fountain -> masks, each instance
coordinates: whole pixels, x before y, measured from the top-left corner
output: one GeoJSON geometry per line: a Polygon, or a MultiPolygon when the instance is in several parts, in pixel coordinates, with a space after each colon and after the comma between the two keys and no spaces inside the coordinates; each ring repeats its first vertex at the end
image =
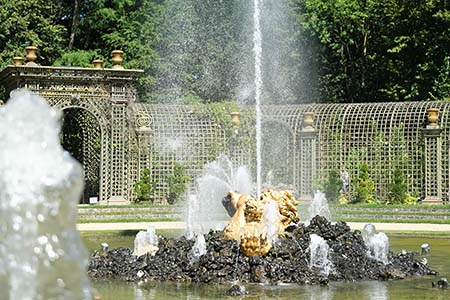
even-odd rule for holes
{"type": "Polygon", "coordinates": [[[186,213],[185,218],[187,226],[187,238],[192,238],[197,234],[205,233],[211,229],[223,229],[226,222],[226,215],[221,202],[224,196],[230,191],[234,191],[246,194],[250,194],[255,189],[249,172],[245,166],[234,167],[231,161],[226,155],[222,154],[214,161],[207,163],[204,167],[202,173],[196,181],[196,193],[189,194],[186,203],[186,213]],[[202,203],[209,203],[209,206],[199,205],[202,203]]]}
{"type": "Polygon", "coordinates": [[[232,192],[228,193],[230,200],[236,211],[232,217],[231,221],[224,230],[224,238],[240,241],[242,250],[245,255],[252,256],[258,255],[259,256],[265,255],[272,247],[272,243],[279,235],[283,236],[285,229],[292,223],[296,224],[299,220],[296,207],[298,203],[289,191],[279,191],[269,190],[260,195],[260,201],[246,194],[240,194],[232,192]]]}
{"type": "Polygon", "coordinates": [[[80,165],[59,145],[60,114],[49,106],[43,99],[24,90],[16,90],[6,105],[0,108],[0,139],[2,143],[0,150],[0,241],[0,298],[6,300],[65,299],[91,299],[91,289],[85,270],[88,263],[87,255],[76,228],[77,204],[83,188],[82,171],[80,165]]]}
{"type": "Polygon", "coordinates": [[[389,247],[389,243],[388,238],[386,234],[382,232],[377,233],[374,224],[366,224],[363,230],[363,237],[365,244],[367,248],[367,252],[368,256],[373,258],[376,260],[386,264],[388,263],[389,247]]]}
{"type": "Polygon", "coordinates": [[[137,256],[141,256],[147,253],[154,255],[158,249],[158,237],[157,237],[155,228],[153,226],[149,226],[147,230],[148,231],[140,231],[138,232],[134,241],[134,249],[133,254],[137,256]]]}
{"type": "Polygon", "coordinates": [[[261,97],[263,81],[262,80],[262,72],[261,68],[262,62],[262,35],[260,22],[261,8],[262,5],[261,0],[254,0],[254,12],[253,16],[254,24],[254,31],[253,40],[254,46],[253,50],[254,54],[254,62],[255,74],[254,78],[255,92],[256,123],[256,170],[256,175],[257,195],[261,195],[261,168],[262,164],[261,153],[262,135],[261,128],[261,97]]]}
{"type": "Polygon", "coordinates": [[[195,244],[193,245],[191,253],[193,261],[194,260],[198,260],[202,255],[206,254],[206,243],[205,238],[203,234],[199,234],[196,239],[195,244]]]}
{"type": "Polygon", "coordinates": [[[330,248],[325,240],[321,237],[315,234],[310,234],[310,243],[309,247],[310,255],[310,260],[309,265],[311,269],[316,269],[322,274],[327,277],[332,269],[332,262],[329,260],[330,248]]]}
{"type": "Polygon", "coordinates": [[[310,220],[317,215],[323,216],[324,217],[328,219],[331,219],[331,214],[329,209],[328,202],[325,196],[325,194],[319,191],[315,191],[317,192],[314,195],[313,199],[311,202],[308,210],[309,214],[309,220],[310,220]]]}
{"type": "Polygon", "coordinates": [[[353,231],[343,222],[331,223],[322,216],[315,216],[307,226],[294,221],[296,212],[286,209],[293,201],[283,192],[271,191],[260,199],[256,199],[248,195],[241,195],[231,192],[232,201],[237,204],[236,211],[225,230],[211,230],[205,235],[197,235],[196,241],[187,239],[183,236],[179,238],[160,237],[157,251],[154,255],[146,254],[136,258],[130,249],[120,248],[110,250],[105,254],[96,254],[91,259],[88,272],[92,278],[116,278],[130,281],[180,281],[216,283],[244,282],[269,283],[317,283],[326,284],[330,281],[381,280],[401,279],[410,275],[437,275],[429,266],[414,258],[416,254],[409,252],[396,254],[388,253],[388,263],[381,262],[370,255],[360,231],[353,231]],[[273,219],[266,214],[280,219],[278,223],[272,223],[273,219]],[[277,207],[272,201],[278,203],[278,214],[272,211],[277,207]],[[273,228],[278,232],[273,236],[273,228]],[[266,223],[267,218],[272,221],[266,223]],[[275,235],[277,240],[273,242],[275,235]]]}

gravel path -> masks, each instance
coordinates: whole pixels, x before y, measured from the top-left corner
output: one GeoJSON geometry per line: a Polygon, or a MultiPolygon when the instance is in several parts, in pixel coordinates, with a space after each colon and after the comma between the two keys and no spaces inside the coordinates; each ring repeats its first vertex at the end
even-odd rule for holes
{"type": "MultiPolygon", "coordinates": [[[[150,226],[152,226],[156,229],[185,229],[185,222],[127,222],[125,223],[89,223],[77,224],[77,229],[81,231],[96,231],[119,230],[141,230],[146,229],[150,226]]],[[[373,223],[378,231],[450,231],[450,224],[424,224],[418,223],[414,224],[406,223],[373,223]]],[[[346,223],[353,229],[362,229],[366,223],[350,222],[346,223]]]]}

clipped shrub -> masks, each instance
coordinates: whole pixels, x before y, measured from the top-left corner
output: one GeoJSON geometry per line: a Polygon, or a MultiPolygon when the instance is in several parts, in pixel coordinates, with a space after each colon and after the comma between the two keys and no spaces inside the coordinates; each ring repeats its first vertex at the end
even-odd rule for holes
{"type": "Polygon", "coordinates": [[[186,175],[186,172],[183,166],[179,163],[175,163],[174,170],[173,174],[167,177],[168,190],[167,200],[169,204],[173,204],[177,202],[180,198],[187,190],[188,185],[191,181],[190,177],[186,175]]]}
{"type": "Polygon", "coordinates": [[[408,189],[403,171],[399,168],[395,168],[392,175],[393,181],[389,184],[388,189],[388,198],[389,196],[387,203],[390,204],[402,204],[406,202],[408,195],[407,193],[408,189]]]}
{"type": "Polygon", "coordinates": [[[146,168],[142,170],[141,178],[140,180],[136,182],[135,187],[136,197],[135,202],[150,201],[153,203],[153,199],[152,196],[154,192],[155,188],[153,183],[151,182],[150,177],[150,169],[146,168]]]}
{"type": "Polygon", "coordinates": [[[375,203],[376,200],[373,194],[374,190],[374,181],[370,179],[370,170],[367,164],[364,163],[360,165],[358,172],[357,177],[354,182],[355,184],[353,201],[360,203],[375,203]]]}

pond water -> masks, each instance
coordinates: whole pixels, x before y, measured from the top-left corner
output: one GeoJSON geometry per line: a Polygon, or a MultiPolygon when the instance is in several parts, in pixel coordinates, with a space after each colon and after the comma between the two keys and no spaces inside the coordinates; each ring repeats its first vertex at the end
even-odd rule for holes
{"type": "MultiPolygon", "coordinates": [[[[425,276],[427,277],[412,277],[404,280],[383,282],[379,281],[351,282],[339,282],[331,283],[328,287],[316,286],[300,286],[295,284],[271,286],[252,284],[245,285],[249,295],[233,298],[240,299],[256,300],[263,299],[281,299],[334,300],[408,300],[412,299],[431,300],[450,299],[450,290],[443,290],[431,287],[431,282],[439,279],[439,277],[425,276]]],[[[225,295],[230,285],[196,284],[165,282],[154,282],[141,285],[116,281],[97,280],[92,283],[104,300],[131,300],[200,299],[234,299],[225,295]]],[[[450,238],[432,238],[390,237],[391,250],[398,252],[404,249],[411,251],[420,251],[420,245],[426,242],[430,244],[431,251],[426,257],[431,267],[435,270],[440,272],[442,277],[450,277],[450,238]]],[[[99,244],[104,241],[108,242],[111,248],[122,246],[133,248],[134,235],[125,236],[109,235],[83,236],[85,244],[90,250],[99,249],[99,244]]]]}

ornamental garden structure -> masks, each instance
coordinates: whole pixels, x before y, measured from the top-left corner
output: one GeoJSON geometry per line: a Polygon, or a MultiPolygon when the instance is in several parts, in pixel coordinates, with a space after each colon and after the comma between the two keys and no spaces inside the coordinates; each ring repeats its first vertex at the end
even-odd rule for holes
{"type": "MultiPolygon", "coordinates": [[[[195,179],[200,173],[205,163],[215,159],[221,152],[230,155],[235,163],[254,167],[253,107],[241,107],[240,112],[223,110],[222,117],[204,106],[148,104],[138,96],[136,80],[144,71],[124,69],[121,65],[121,51],[113,51],[113,68],[106,68],[97,60],[92,68],[39,66],[35,62],[36,56],[27,55],[28,62],[24,64],[22,58],[14,58],[14,63],[0,72],[0,84],[8,94],[14,89],[25,88],[44,97],[50,105],[64,111],[64,123],[61,137],[62,143],[84,166],[86,185],[82,203],[89,203],[89,199],[96,199],[102,204],[125,204],[136,199],[135,185],[143,178],[144,169],[149,171],[153,189],[152,200],[156,203],[166,202],[170,188],[167,178],[181,165],[187,176],[195,179]]],[[[357,178],[359,166],[363,163],[369,166],[371,179],[375,184],[374,194],[385,199],[394,176],[392,170],[399,169],[404,175],[410,193],[422,199],[423,203],[442,203],[448,201],[450,171],[449,167],[450,103],[442,101],[418,102],[280,105],[263,107],[263,134],[269,137],[263,145],[263,171],[273,174],[275,182],[289,185],[297,191],[302,199],[308,199],[315,187],[315,183],[345,165],[352,178],[357,178]]]]}

